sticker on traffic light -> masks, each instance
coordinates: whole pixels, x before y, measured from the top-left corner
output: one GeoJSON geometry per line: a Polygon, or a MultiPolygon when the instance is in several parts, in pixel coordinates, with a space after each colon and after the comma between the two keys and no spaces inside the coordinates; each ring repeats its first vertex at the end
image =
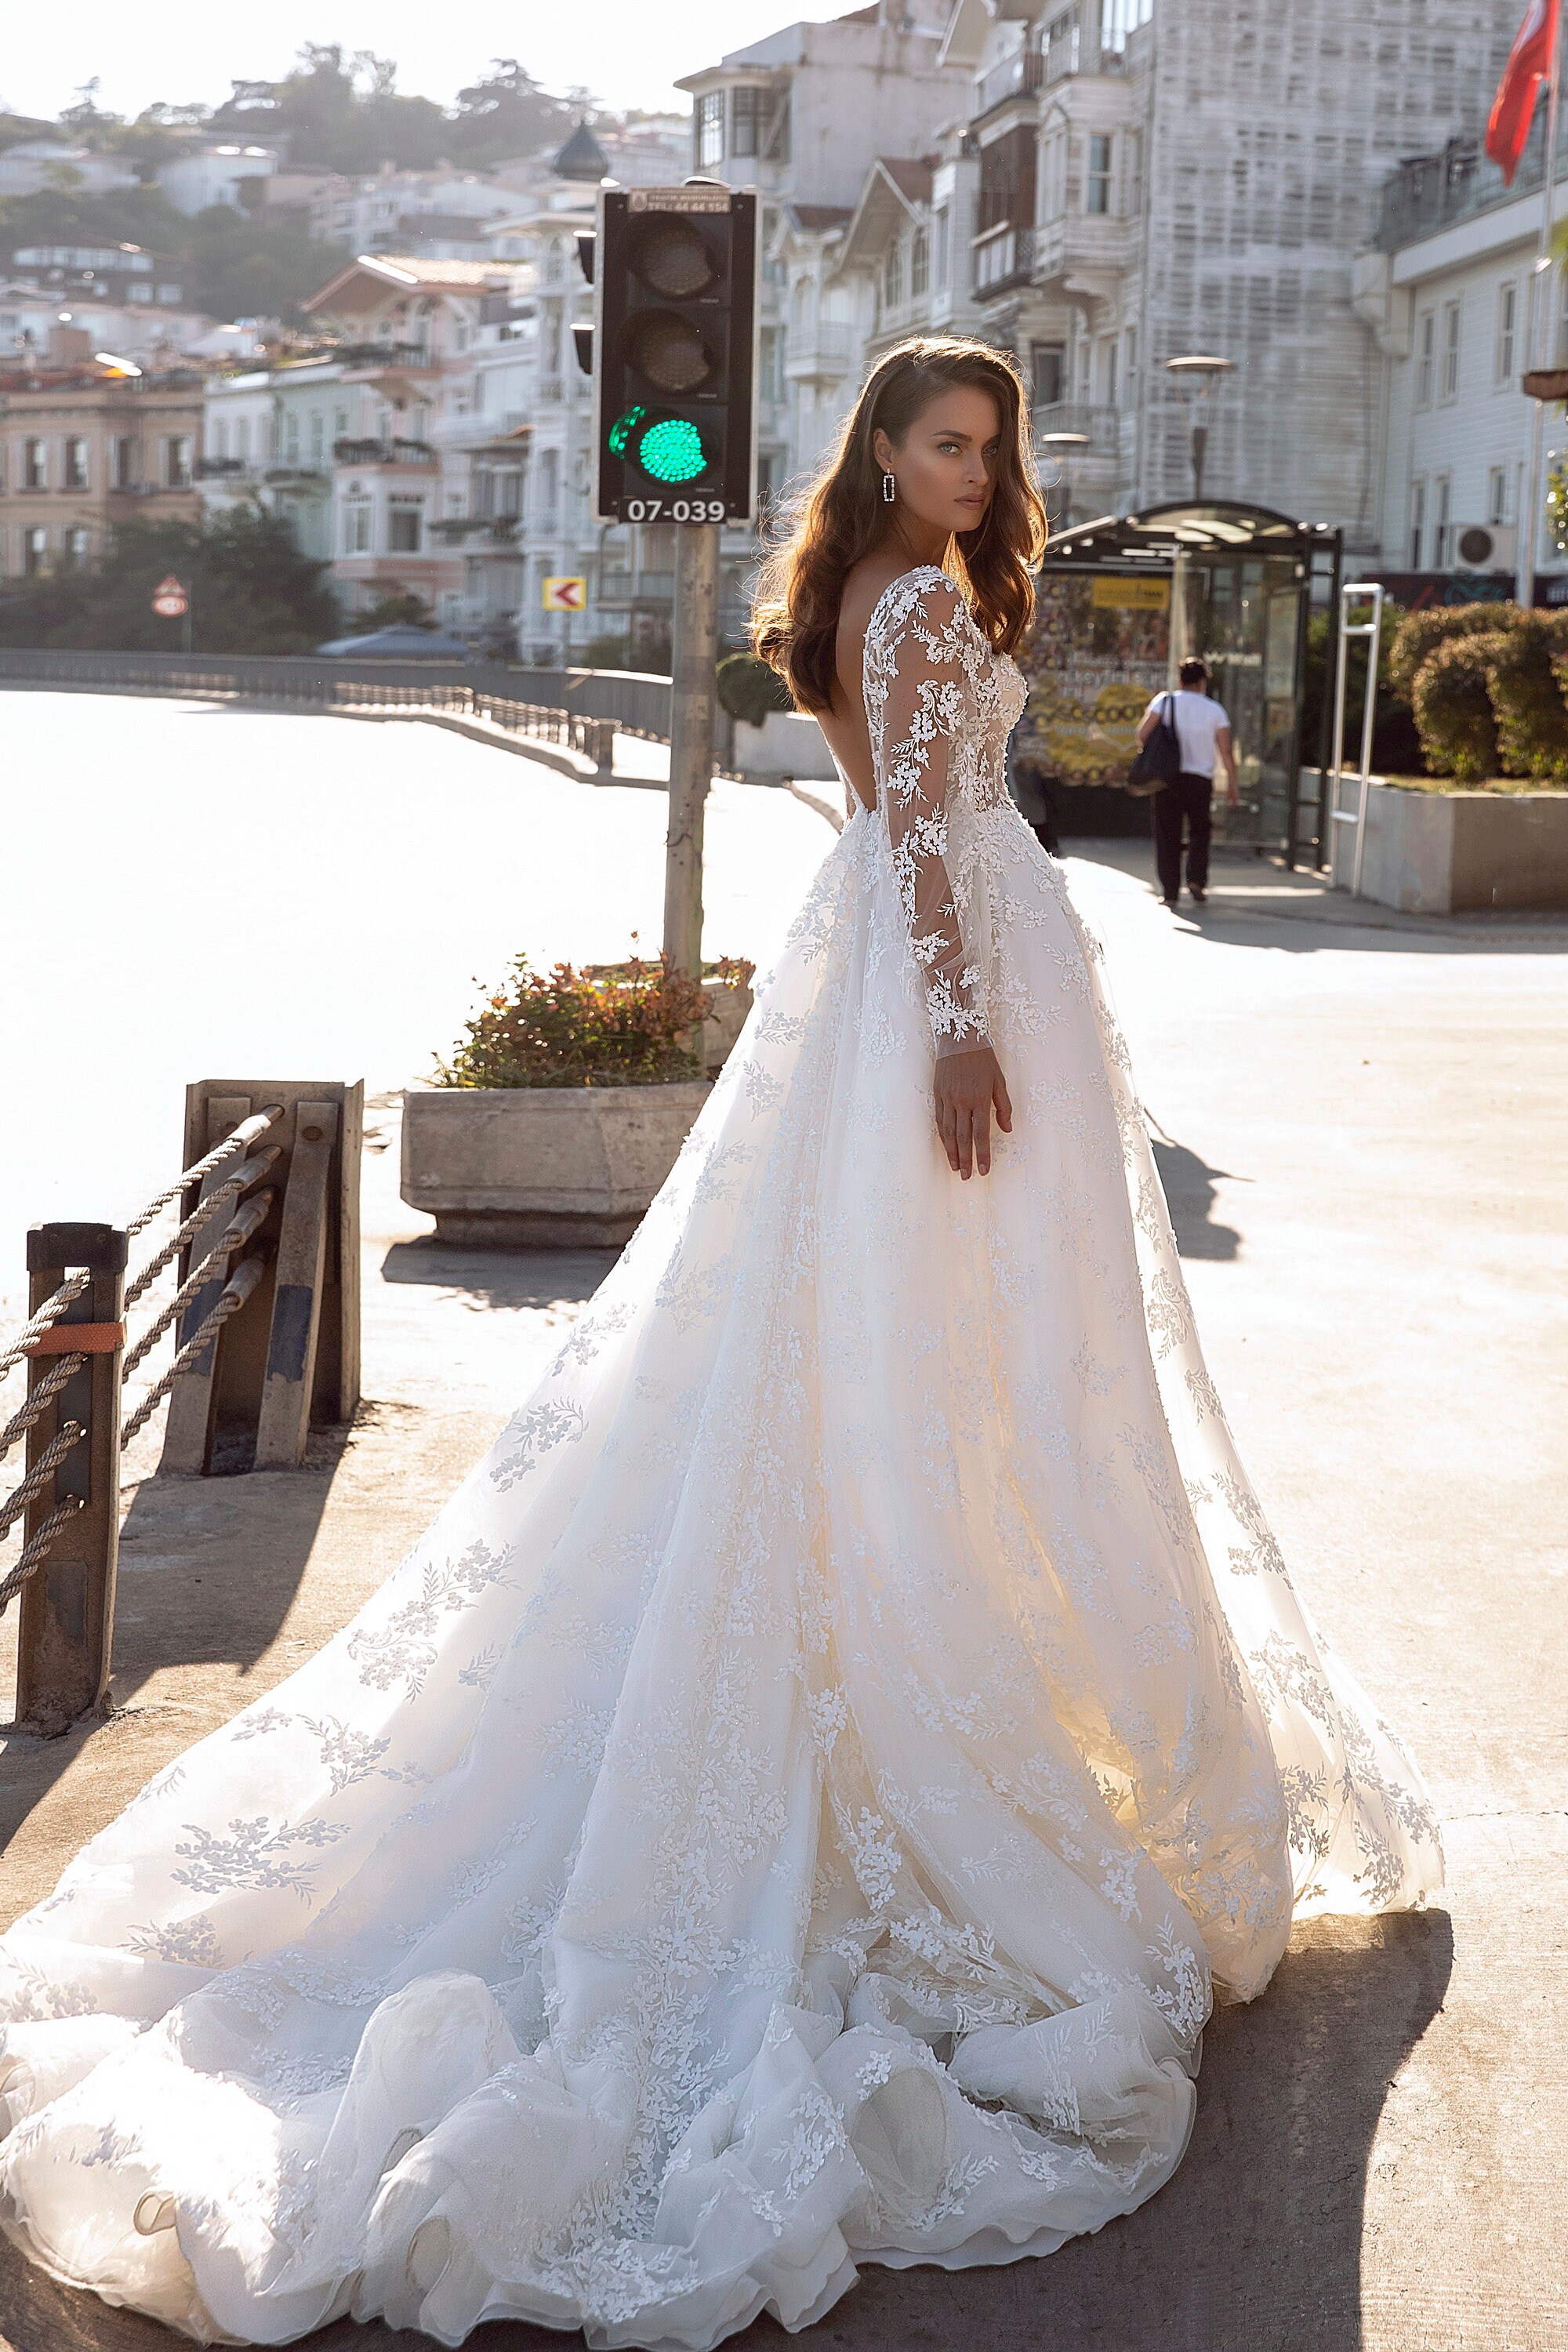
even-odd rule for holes
{"type": "Polygon", "coordinates": [[[756,309],[758,212],[755,195],[707,184],[670,189],[605,190],[601,196],[594,274],[597,513],[602,520],[716,522],[750,517],[753,508],[756,309]]]}

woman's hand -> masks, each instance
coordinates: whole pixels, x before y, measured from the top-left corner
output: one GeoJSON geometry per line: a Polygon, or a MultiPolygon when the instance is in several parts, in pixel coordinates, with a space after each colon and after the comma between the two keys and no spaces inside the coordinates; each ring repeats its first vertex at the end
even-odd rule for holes
{"type": "Polygon", "coordinates": [[[1012,1131],[1012,1111],[1005,1083],[994,1051],[987,1046],[957,1053],[939,1059],[935,1065],[934,1106],[938,1133],[952,1171],[967,1181],[974,1171],[987,1175],[991,1166],[991,1115],[994,1108],[998,1128],[1006,1134],[1012,1131]]]}

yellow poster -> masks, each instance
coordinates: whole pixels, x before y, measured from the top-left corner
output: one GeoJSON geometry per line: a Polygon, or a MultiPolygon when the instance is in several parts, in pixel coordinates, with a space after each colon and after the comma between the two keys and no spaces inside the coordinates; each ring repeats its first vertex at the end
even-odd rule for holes
{"type": "Polygon", "coordinates": [[[1169,610],[1170,584],[1169,579],[1107,574],[1098,574],[1093,579],[1092,605],[1100,609],[1131,610],[1165,613],[1169,610]]]}
{"type": "Polygon", "coordinates": [[[1136,745],[1136,728],[1150,700],[1166,683],[1169,645],[1169,581],[1047,568],[1038,581],[1035,619],[1018,658],[1032,692],[1015,745],[1019,762],[1064,785],[1124,784],[1136,745]]]}

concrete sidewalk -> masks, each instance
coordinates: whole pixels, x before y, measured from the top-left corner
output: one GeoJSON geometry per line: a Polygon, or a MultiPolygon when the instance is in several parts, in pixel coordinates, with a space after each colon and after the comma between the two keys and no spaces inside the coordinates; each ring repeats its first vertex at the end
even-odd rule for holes
{"type": "MultiPolygon", "coordinates": [[[[1265,1503],[1318,1618],[1421,1758],[1446,1822],[1451,1877],[1447,1908],[1420,1916],[1305,1926],[1265,1999],[1217,2013],[1206,2038],[1196,2136],[1183,2171],[1149,2208],[1047,2260],[963,2273],[864,2272],[861,2287],[805,2339],[826,2352],[1559,2352],[1568,2342],[1565,2031],[1568,2027],[1568,1584],[1563,1402],[1568,1381],[1562,1171],[1568,1162],[1568,926],[1468,918],[1438,924],[1334,902],[1315,881],[1225,859],[1202,914],[1171,919],[1149,891],[1141,845],[1109,844],[1070,863],[1074,893],[1108,940],[1110,977],[1152,1120],[1209,1360],[1265,1503]]],[[[388,1570],[528,1385],[605,1262],[437,1250],[395,1197],[395,1108],[380,1105],[366,1175],[366,1411],[300,1475],[135,1486],[127,1527],[116,1718],[51,1745],[12,1739],[0,1753],[0,1918],[42,1895],[67,1857],[158,1765],[305,1658],[388,1570]]],[[[0,2253],[0,2339],[17,2352],[153,2352],[171,2339],[153,2325],[57,2290],[8,2251],[0,2253]]],[[[325,2352],[424,2352],[424,2338],[341,2324],[310,2340],[325,2352]]],[[[545,2352],[558,2335],[499,2324],[470,2339],[476,2352],[545,2352]]],[[[759,2350],[780,2332],[763,2321],[736,2342],[759,2350]]]]}

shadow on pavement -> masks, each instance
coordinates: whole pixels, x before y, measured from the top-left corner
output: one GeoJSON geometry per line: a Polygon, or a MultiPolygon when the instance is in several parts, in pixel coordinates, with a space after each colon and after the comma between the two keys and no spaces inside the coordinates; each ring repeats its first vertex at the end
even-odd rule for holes
{"type": "Polygon", "coordinates": [[[1194,1150],[1174,1142],[1153,1140],[1152,1147],[1169,1208],[1180,1255],[1189,1259],[1235,1261],[1241,1250],[1241,1235],[1236,1228],[1211,1221],[1217,1196],[1216,1180],[1234,1181],[1227,1171],[1209,1167],[1194,1150]]]}
{"type": "MultiPolygon", "coordinates": [[[[1361,2257],[1365,2184],[1379,2119],[1404,2063],[1442,2006],[1453,1964],[1452,1924],[1443,1912],[1369,1920],[1325,1919],[1301,1927],[1267,1996],[1248,2007],[1218,2011],[1207,2032],[1194,2141],[1175,2179],[1145,2208],[1047,2259],[955,2273],[863,2269],[858,2287],[801,2339],[816,2352],[1363,2352],[1361,2257]]],[[[0,2305],[12,2352],[163,2352],[174,2339],[154,2324],[58,2288],[0,2241],[0,2305]]],[[[428,2352],[426,2337],[340,2321],[301,2340],[310,2352],[428,2352]]],[[[516,2323],[491,2323],[468,2338],[468,2352],[554,2352],[582,2338],[516,2323]]],[[[741,2352],[779,2347],[782,2332],[765,2317],[730,2342],[741,2352]]]]}
{"type": "Polygon", "coordinates": [[[463,1293],[486,1306],[519,1308],[544,1308],[561,1303],[578,1304],[591,1297],[621,1254],[616,1249],[558,1251],[466,1247],[423,1237],[391,1244],[382,1263],[381,1276],[386,1283],[425,1285],[463,1293]]]}

